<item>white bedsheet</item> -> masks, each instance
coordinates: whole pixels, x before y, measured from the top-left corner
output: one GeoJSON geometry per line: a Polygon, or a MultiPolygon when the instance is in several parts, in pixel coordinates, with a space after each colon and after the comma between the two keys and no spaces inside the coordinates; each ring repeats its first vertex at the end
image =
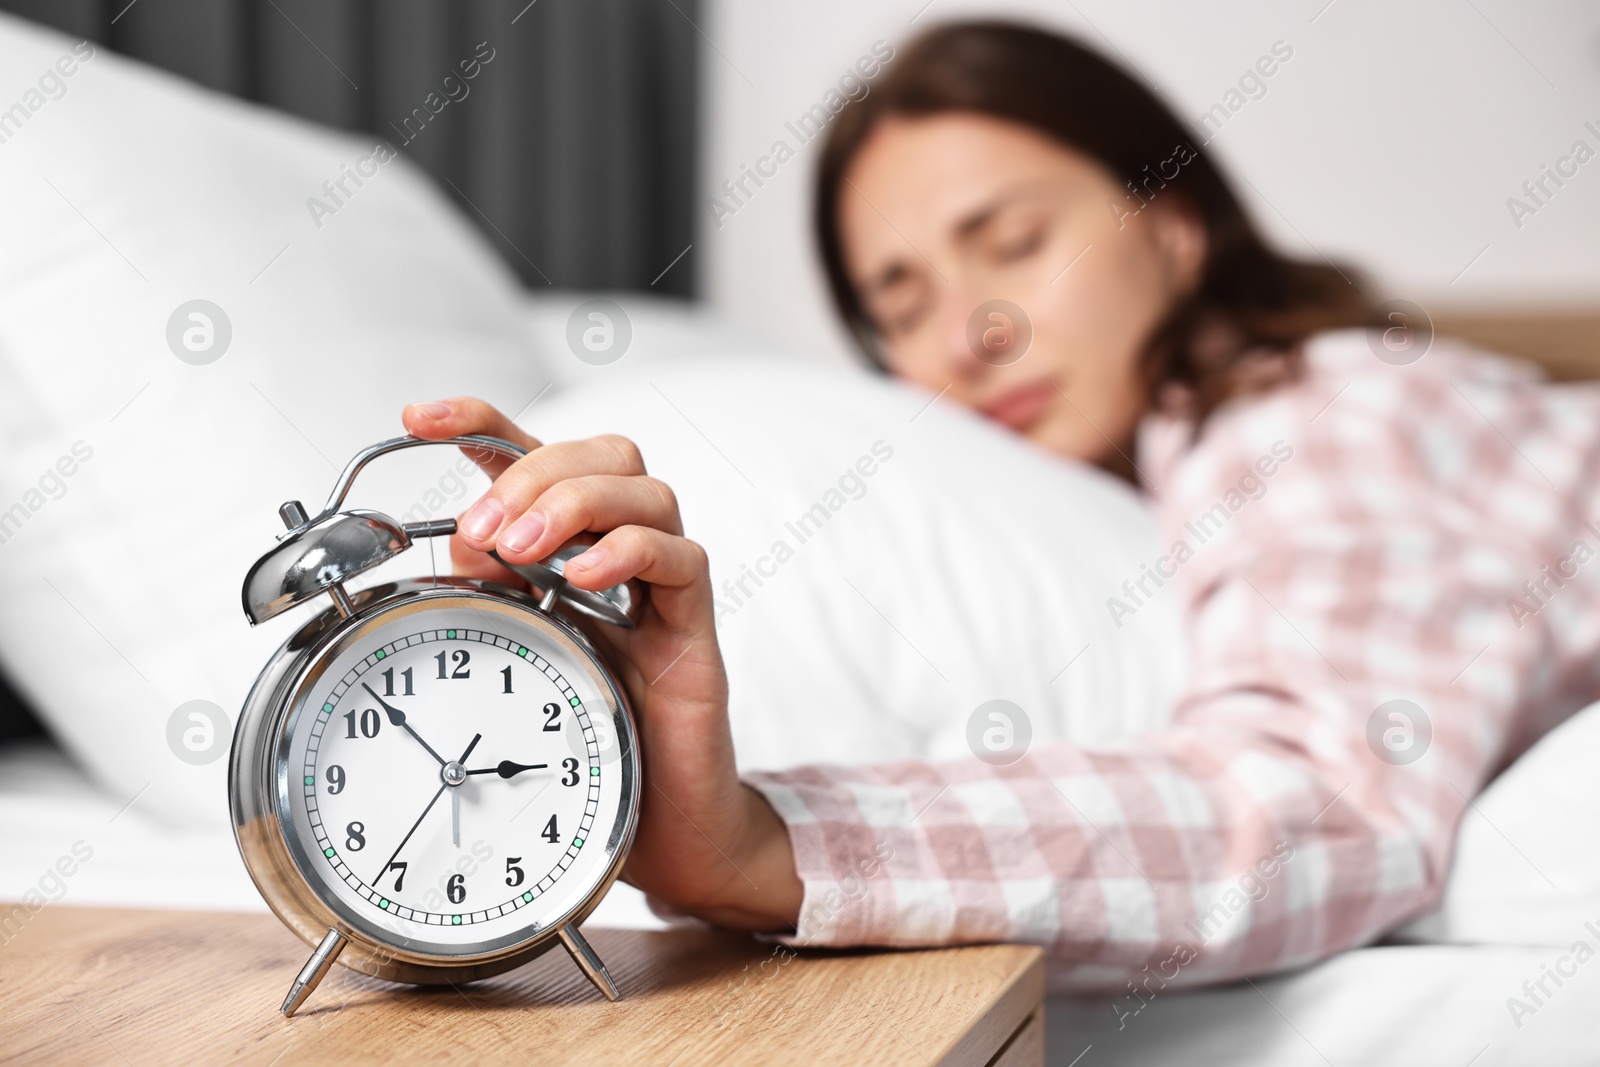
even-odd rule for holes
{"type": "MultiPolygon", "coordinates": [[[[1158,995],[1137,1013],[1119,1020],[1110,997],[1055,997],[1049,1002],[1049,1063],[1085,1067],[1158,1064],[1274,1066],[1391,1064],[1487,1067],[1498,1064],[1582,1065],[1600,1063],[1600,1042],[1589,1019],[1600,996],[1600,963],[1590,959],[1559,987],[1547,979],[1548,998],[1514,1021],[1506,1001],[1560,960],[1565,950],[1538,946],[1382,946],[1348,953],[1297,974],[1217,989],[1158,995]]],[[[139,799],[104,794],[54,745],[37,742],[0,747],[0,899],[18,900],[31,888],[52,899],[47,907],[108,906],[264,911],[227,833],[167,826],[140,809],[139,799]],[[92,852],[70,877],[52,876],[57,860],[79,843],[92,852]]],[[[655,928],[663,926],[632,888],[619,883],[588,923],[592,926],[655,928]]]]}
{"type": "Polygon", "coordinates": [[[1140,1065],[1319,1067],[1354,1065],[1418,1065],[1456,1067],[1592,1065],[1600,1062],[1600,1041],[1593,1020],[1600,989],[1600,962],[1591,959],[1560,987],[1547,978],[1548,997],[1530,1013],[1514,1019],[1506,1003],[1566,952],[1546,947],[1407,945],[1352,950],[1294,975],[1172,995],[1160,994],[1120,1028],[1109,998],[1052,998],[1048,1006],[1049,1063],[1068,1065],[1088,1047],[1077,1067],[1118,1067],[1140,1065]]]}

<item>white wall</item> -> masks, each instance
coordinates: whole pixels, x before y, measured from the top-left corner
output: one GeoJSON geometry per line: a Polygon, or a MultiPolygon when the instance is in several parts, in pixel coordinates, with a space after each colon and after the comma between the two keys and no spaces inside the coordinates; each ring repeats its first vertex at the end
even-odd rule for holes
{"type": "Polygon", "coordinates": [[[991,3],[925,0],[711,0],[704,18],[707,132],[699,239],[709,298],[721,311],[798,349],[842,357],[846,344],[826,305],[807,224],[815,140],[718,227],[705,201],[780,138],[797,144],[783,124],[808,108],[879,38],[898,43],[931,23],[975,15],[1015,15],[1065,29],[1108,51],[1118,50],[1194,123],[1274,41],[1284,40],[1295,53],[1268,82],[1268,93],[1239,109],[1208,146],[1228,168],[1261,225],[1288,250],[1348,259],[1368,269],[1385,293],[1435,307],[1487,304],[1600,305],[1600,157],[1588,163],[1518,228],[1506,201],[1581,140],[1600,153],[1600,102],[1600,5],[1571,0],[1527,4],[1504,0],[1349,0],[1219,4],[1176,0],[1097,0],[991,3]]]}

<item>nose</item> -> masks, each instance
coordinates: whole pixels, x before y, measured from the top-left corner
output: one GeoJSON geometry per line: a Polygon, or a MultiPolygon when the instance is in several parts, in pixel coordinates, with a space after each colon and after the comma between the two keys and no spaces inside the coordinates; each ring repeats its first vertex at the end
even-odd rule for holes
{"type": "MultiPolygon", "coordinates": [[[[945,287],[940,299],[939,316],[945,362],[951,376],[964,381],[973,381],[983,376],[987,368],[979,350],[974,350],[971,327],[972,317],[981,303],[965,283],[953,281],[945,287]]],[[[981,343],[982,329],[977,331],[981,343]]]]}

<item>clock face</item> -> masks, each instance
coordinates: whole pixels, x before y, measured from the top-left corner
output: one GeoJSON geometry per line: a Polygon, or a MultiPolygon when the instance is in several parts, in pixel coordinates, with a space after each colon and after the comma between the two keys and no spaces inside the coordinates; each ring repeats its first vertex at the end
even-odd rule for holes
{"type": "Polygon", "coordinates": [[[498,600],[433,598],[376,617],[337,642],[301,687],[286,727],[276,764],[279,817],[296,862],[321,899],[378,940],[412,952],[452,956],[481,954],[518,944],[565,918],[609,878],[627,841],[637,777],[628,725],[612,688],[593,660],[571,638],[528,610],[498,600]]]}

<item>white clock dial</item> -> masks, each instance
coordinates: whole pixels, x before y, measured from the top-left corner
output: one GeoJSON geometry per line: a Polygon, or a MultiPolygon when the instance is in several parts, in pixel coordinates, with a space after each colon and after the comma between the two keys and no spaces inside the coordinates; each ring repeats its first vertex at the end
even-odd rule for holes
{"type": "Polygon", "coordinates": [[[281,799],[296,857],[321,897],[398,948],[468,955],[513,943],[567,916],[611,871],[625,787],[610,695],[586,657],[545,634],[525,612],[456,606],[407,611],[364,628],[306,688],[293,714],[279,772],[281,799]]]}

